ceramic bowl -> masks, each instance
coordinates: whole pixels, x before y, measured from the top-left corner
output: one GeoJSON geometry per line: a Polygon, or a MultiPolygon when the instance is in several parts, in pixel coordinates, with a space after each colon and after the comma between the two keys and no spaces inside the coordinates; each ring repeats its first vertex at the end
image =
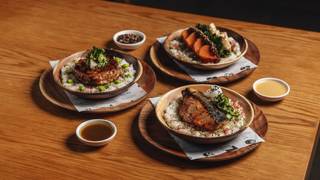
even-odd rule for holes
{"type": "Polygon", "coordinates": [[[76,130],[76,135],[81,142],[87,145],[92,146],[102,146],[106,145],[112,141],[115,137],[117,133],[117,129],[115,125],[112,121],[101,119],[94,119],[83,122],[79,125],[76,130]],[[105,139],[98,141],[94,141],[88,140],[83,137],[82,138],[81,132],[84,128],[90,125],[94,125],[95,124],[102,124],[106,126],[110,129],[112,133],[111,136],[106,139],[105,139]]]}
{"type": "Polygon", "coordinates": [[[181,33],[186,29],[181,29],[174,32],[169,35],[165,41],[163,45],[164,49],[169,56],[174,59],[190,67],[203,70],[210,70],[221,69],[229,66],[237,62],[247,52],[248,46],[246,39],[239,34],[232,30],[226,28],[218,27],[217,28],[222,32],[226,32],[230,38],[231,37],[232,37],[239,43],[240,47],[241,54],[233,58],[226,59],[217,63],[206,63],[194,62],[186,61],[178,57],[171,52],[169,48],[169,45],[171,41],[180,37],[181,37],[181,33]]]}
{"type": "Polygon", "coordinates": [[[283,99],[287,96],[288,96],[290,91],[290,87],[288,83],[280,79],[271,77],[265,77],[267,78],[262,78],[255,81],[253,85],[253,90],[257,97],[264,101],[274,102],[279,101],[283,99]],[[281,84],[286,88],[286,92],[281,95],[277,96],[270,96],[266,95],[261,92],[257,91],[257,89],[256,88],[259,83],[262,83],[269,80],[274,81],[275,81],[281,84]]]}
{"type": "Polygon", "coordinates": [[[138,48],[144,43],[146,39],[146,35],[143,32],[135,30],[124,30],[119,32],[118,31],[115,35],[114,33],[113,39],[114,43],[120,48],[122,49],[133,50],[138,48]],[[134,34],[138,35],[142,37],[142,40],[136,43],[129,44],[123,43],[122,43],[117,40],[120,35],[124,35],[122,34],[134,34]]]}
{"type": "Polygon", "coordinates": [[[182,97],[181,91],[189,87],[204,92],[210,89],[211,85],[205,84],[197,84],[195,85],[189,85],[180,87],[172,90],[163,95],[159,101],[156,107],[156,115],[161,125],[170,132],[177,136],[181,138],[195,143],[206,144],[211,144],[224,142],[235,138],[250,125],[253,120],[254,115],[254,111],[252,106],[250,102],[243,96],[236,92],[230,89],[222,87],[221,88],[224,94],[232,100],[234,101],[238,101],[240,105],[243,109],[245,116],[245,123],[240,129],[240,130],[232,134],[223,136],[215,137],[198,137],[184,133],[178,131],[169,127],[166,122],[164,118],[164,114],[165,110],[170,103],[171,102],[178,99],[182,97]]]}
{"type": "Polygon", "coordinates": [[[125,59],[128,63],[133,64],[133,66],[136,71],[134,80],[128,84],[120,88],[111,91],[103,92],[89,93],[91,92],[83,92],[67,89],[69,88],[64,87],[61,81],[61,70],[67,63],[83,56],[85,56],[86,52],[87,51],[83,51],[75,53],[59,61],[59,62],[55,67],[53,70],[53,75],[55,83],[61,88],[70,93],[81,98],[92,99],[104,99],[114,97],[126,91],[137,81],[138,81],[141,76],[143,71],[143,67],[140,61],[136,58],[131,55],[123,53],[110,49],[105,49],[106,53],[110,54],[112,56],[121,57],[119,58],[125,59]]]}

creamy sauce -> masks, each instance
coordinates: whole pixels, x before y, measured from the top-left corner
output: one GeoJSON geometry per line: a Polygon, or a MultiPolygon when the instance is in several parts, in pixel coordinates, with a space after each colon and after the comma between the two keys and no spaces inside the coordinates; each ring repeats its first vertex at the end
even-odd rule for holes
{"type": "Polygon", "coordinates": [[[268,96],[280,96],[286,93],[287,91],[287,89],[285,85],[280,82],[273,80],[266,80],[256,85],[256,91],[257,91],[261,94],[268,96]]]}
{"type": "Polygon", "coordinates": [[[106,139],[110,137],[113,133],[113,132],[112,128],[107,125],[101,124],[92,124],[94,125],[89,125],[85,127],[84,128],[81,132],[81,136],[85,139],[92,141],[98,141],[106,139]]]}

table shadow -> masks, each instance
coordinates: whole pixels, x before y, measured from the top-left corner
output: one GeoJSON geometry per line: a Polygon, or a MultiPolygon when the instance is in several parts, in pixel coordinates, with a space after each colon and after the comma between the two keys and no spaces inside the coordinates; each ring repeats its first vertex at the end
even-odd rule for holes
{"type": "Polygon", "coordinates": [[[85,145],[79,141],[76,135],[77,134],[72,134],[66,138],[65,143],[66,147],[70,150],[76,152],[83,153],[87,153],[96,151],[100,150],[100,149],[105,146],[95,147],[85,145]]]}
{"type": "Polygon", "coordinates": [[[134,120],[131,127],[131,132],[133,140],[133,141],[137,146],[143,153],[151,158],[168,165],[182,168],[187,169],[197,169],[214,168],[218,168],[222,166],[227,166],[236,163],[241,160],[245,160],[251,153],[254,153],[254,151],[250,152],[244,156],[242,156],[238,158],[229,160],[217,162],[202,162],[194,160],[189,160],[183,159],[162,151],[153,146],[146,141],[142,136],[139,130],[138,125],[138,115],[134,120]]]}
{"type": "Polygon", "coordinates": [[[248,91],[245,95],[246,97],[256,104],[260,106],[273,106],[277,104],[279,104],[283,101],[270,102],[261,100],[260,98],[256,96],[253,90],[252,89],[248,91]]]}
{"type": "Polygon", "coordinates": [[[122,49],[116,45],[113,41],[114,40],[110,40],[106,41],[104,45],[106,47],[104,48],[112,49],[124,52],[131,52],[135,50],[136,49],[131,50],[127,49],[122,49]]]}

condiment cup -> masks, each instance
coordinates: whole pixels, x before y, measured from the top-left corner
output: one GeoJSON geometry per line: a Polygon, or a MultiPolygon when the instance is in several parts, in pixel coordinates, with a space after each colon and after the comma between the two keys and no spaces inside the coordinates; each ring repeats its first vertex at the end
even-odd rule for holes
{"type": "Polygon", "coordinates": [[[114,34],[113,39],[114,43],[119,47],[122,49],[133,50],[138,48],[144,43],[146,39],[146,35],[143,32],[135,30],[122,30],[124,31],[120,31],[114,34]],[[138,35],[142,37],[142,40],[136,43],[128,44],[122,43],[117,40],[120,35],[124,35],[122,34],[134,34],[138,35]]]}
{"type": "Polygon", "coordinates": [[[79,125],[78,126],[76,130],[76,135],[81,142],[87,145],[92,146],[101,146],[105,145],[109,143],[113,140],[117,133],[117,129],[114,123],[108,120],[100,119],[93,119],[84,122],[79,125]],[[102,140],[96,141],[89,140],[84,138],[81,134],[82,130],[88,126],[95,125],[97,124],[101,124],[105,125],[110,129],[112,133],[111,134],[108,138],[102,140]]]}
{"type": "Polygon", "coordinates": [[[280,101],[281,100],[288,95],[290,91],[290,87],[288,83],[280,79],[271,77],[265,77],[267,78],[262,78],[255,81],[253,85],[253,90],[256,95],[257,96],[262,100],[272,102],[280,101]],[[262,93],[257,90],[257,85],[266,81],[270,81],[269,80],[278,82],[278,83],[282,84],[286,88],[286,92],[278,96],[269,96],[262,93]]]}

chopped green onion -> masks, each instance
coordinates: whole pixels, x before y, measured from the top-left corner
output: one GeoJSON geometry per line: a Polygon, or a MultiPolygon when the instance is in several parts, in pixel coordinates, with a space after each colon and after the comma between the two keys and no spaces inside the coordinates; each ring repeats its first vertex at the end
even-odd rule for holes
{"type": "Polygon", "coordinates": [[[133,76],[130,74],[125,74],[125,78],[129,78],[133,76]]]}
{"type": "Polygon", "coordinates": [[[228,120],[232,120],[239,117],[240,115],[240,114],[237,110],[233,108],[232,104],[230,103],[230,99],[228,97],[223,94],[220,94],[215,97],[214,102],[218,109],[219,109],[225,113],[228,120]]]}
{"type": "Polygon", "coordinates": [[[127,69],[129,66],[129,64],[124,64],[121,66],[123,69],[127,69]]]}
{"type": "Polygon", "coordinates": [[[82,84],[80,84],[79,87],[79,91],[84,91],[85,90],[85,86],[82,84]]]}
{"type": "Polygon", "coordinates": [[[122,82],[120,80],[116,80],[115,79],[114,84],[118,84],[122,82]]]}
{"type": "Polygon", "coordinates": [[[105,54],[105,50],[103,48],[99,48],[93,47],[89,52],[86,57],[86,64],[89,68],[92,60],[94,62],[96,63],[98,68],[102,68],[106,66],[108,63],[108,59],[105,54]]]}
{"type": "Polygon", "coordinates": [[[73,80],[72,79],[68,79],[67,82],[69,84],[73,84],[73,80]]]}
{"type": "Polygon", "coordinates": [[[107,60],[106,56],[103,54],[99,54],[97,60],[98,58],[98,62],[101,63],[102,63],[107,60]]]}
{"type": "Polygon", "coordinates": [[[118,57],[113,57],[113,58],[119,65],[121,63],[122,59],[118,57]]]}
{"type": "Polygon", "coordinates": [[[98,90],[101,92],[106,90],[106,87],[104,85],[100,85],[99,87],[98,85],[98,90]]]}

